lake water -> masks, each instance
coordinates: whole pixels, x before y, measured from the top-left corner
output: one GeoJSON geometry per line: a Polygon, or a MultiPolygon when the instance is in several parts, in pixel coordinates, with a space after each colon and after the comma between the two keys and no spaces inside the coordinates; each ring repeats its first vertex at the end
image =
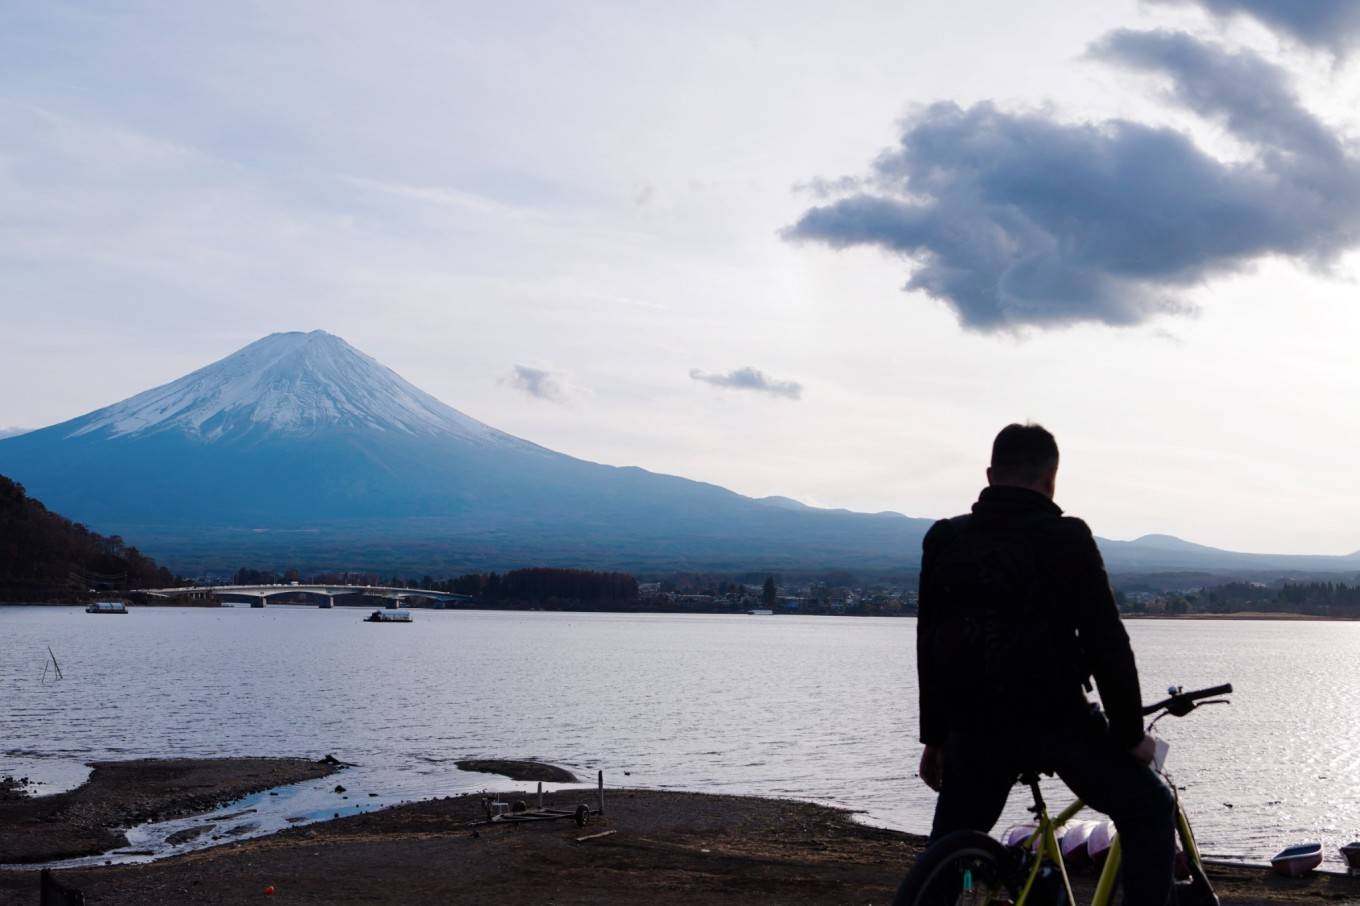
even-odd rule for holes
{"type": "MultiPolygon", "coordinates": [[[[786,616],[646,615],[416,611],[414,625],[366,625],[358,608],[133,609],[128,616],[89,615],[74,607],[0,607],[0,774],[28,775],[49,791],[81,783],[87,761],[146,756],[298,755],[316,758],[328,753],[359,765],[341,777],[350,798],[332,793],[335,781],[303,784],[231,809],[256,808],[246,817],[216,819],[218,831],[236,827],[246,834],[421,797],[519,785],[457,770],[453,762],[466,757],[535,757],[572,768],[584,779],[603,769],[608,784],[799,798],[862,810],[873,823],[916,832],[927,830],[934,797],[917,779],[914,620],[786,616]],[[47,646],[60,662],[65,679],[54,681],[47,646]]],[[[1158,726],[1172,747],[1169,765],[1206,854],[1262,861],[1292,841],[1322,840],[1329,862],[1340,865],[1337,846],[1360,837],[1360,623],[1140,621],[1128,624],[1149,701],[1172,682],[1195,688],[1230,681],[1236,688],[1231,707],[1208,708],[1158,726]]],[[[137,829],[133,847],[163,850],[163,836],[202,819],[137,829]]],[[[1056,783],[1047,784],[1051,805],[1067,798],[1056,783]]],[[[1018,820],[1024,803],[1017,789],[1009,813],[1018,820]]]]}

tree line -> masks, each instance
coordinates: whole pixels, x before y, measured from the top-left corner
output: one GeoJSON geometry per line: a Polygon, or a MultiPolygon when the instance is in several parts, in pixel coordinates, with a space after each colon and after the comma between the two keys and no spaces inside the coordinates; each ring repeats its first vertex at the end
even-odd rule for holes
{"type": "MultiPolygon", "coordinates": [[[[1171,614],[1263,612],[1295,613],[1310,616],[1360,619],[1360,584],[1329,581],[1302,582],[1286,580],[1273,584],[1239,581],[1229,582],[1189,592],[1166,594],[1159,605],[1171,614]]],[[[1123,610],[1138,613],[1148,610],[1148,603],[1141,598],[1122,594],[1117,595],[1123,610]]]]}
{"type": "Polygon", "coordinates": [[[625,573],[542,567],[517,569],[506,572],[470,573],[440,580],[428,575],[421,578],[383,577],[373,573],[337,572],[317,573],[305,578],[295,569],[276,571],[242,567],[232,576],[235,585],[285,585],[291,583],[326,585],[366,585],[434,591],[465,595],[484,605],[506,605],[529,604],[543,607],[587,605],[605,609],[619,609],[638,602],[638,583],[633,576],[625,573]]]}
{"type": "Polygon", "coordinates": [[[1320,616],[1360,618],[1360,584],[1351,585],[1343,582],[1297,582],[1287,581],[1276,586],[1262,586],[1254,583],[1234,582],[1206,589],[1201,594],[1204,609],[1210,612],[1231,612],[1235,610],[1270,610],[1320,616]]]}
{"type": "Polygon", "coordinates": [[[0,475],[0,600],[34,602],[81,599],[100,593],[123,593],[135,588],[179,586],[183,581],[116,535],[105,536],[48,510],[41,502],[29,496],[21,484],[0,475]]]}

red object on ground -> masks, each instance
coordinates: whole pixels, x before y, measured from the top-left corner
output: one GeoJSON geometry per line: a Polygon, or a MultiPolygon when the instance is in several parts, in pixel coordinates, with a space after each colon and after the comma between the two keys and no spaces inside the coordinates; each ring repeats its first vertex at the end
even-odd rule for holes
{"type": "Polygon", "coordinates": [[[272,895],[276,893],[276,888],[272,885],[266,885],[263,891],[265,895],[272,895]]]}

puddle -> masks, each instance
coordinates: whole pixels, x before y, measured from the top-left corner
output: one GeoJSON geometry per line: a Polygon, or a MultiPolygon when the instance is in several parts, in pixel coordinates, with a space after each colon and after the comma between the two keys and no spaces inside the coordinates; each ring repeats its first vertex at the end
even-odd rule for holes
{"type": "MultiPolygon", "coordinates": [[[[274,833],[284,829],[387,808],[405,803],[484,791],[489,793],[517,791],[536,786],[502,777],[462,771],[450,765],[432,766],[429,772],[355,766],[325,778],[270,789],[242,798],[211,812],[136,826],[125,831],[128,843],[118,849],[97,855],[41,864],[0,865],[24,870],[77,868],[96,865],[144,863],[213,846],[230,844],[274,833]],[[345,792],[335,792],[338,784],[345,792]]],[[[543,784],[544,792],[593,786],[579,784],[543,784]]]]}
{"type": "Polygon", "coordinates": [[[35,756],[17,752],[0,753],[0,777],[13,777],[16,781],[28,778],[24,789],[29,796],[46,796],[68,791],[88,781],[92,768],[76,759],[35,756]]]}

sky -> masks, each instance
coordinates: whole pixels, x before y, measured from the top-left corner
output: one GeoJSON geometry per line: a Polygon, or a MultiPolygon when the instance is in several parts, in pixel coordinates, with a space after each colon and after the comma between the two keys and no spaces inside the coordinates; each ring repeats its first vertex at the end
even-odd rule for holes
{"type": "Polygon", "coordinates": [[[786,495],[814,505],[935,517],[964,511],[981,488],[991,437],[1007,422],[1036,420],[1056,433],[1063,455],[1057,502],[1109,539],[1161,532],[1236,551],[1342,554],[1360,549],[1355,452],[1360,446],[1357,279],[1360,275],[1359,5],[1342,0],[1151,0],[1136,2],[590,3],[245,2],[214,4],[13,0],[0,7],[0,429],[55,424],[169,381],[273,331],[327,329],[446,402],[491,425],[575,456],[710,481],[753,496],[786,495]]]}

